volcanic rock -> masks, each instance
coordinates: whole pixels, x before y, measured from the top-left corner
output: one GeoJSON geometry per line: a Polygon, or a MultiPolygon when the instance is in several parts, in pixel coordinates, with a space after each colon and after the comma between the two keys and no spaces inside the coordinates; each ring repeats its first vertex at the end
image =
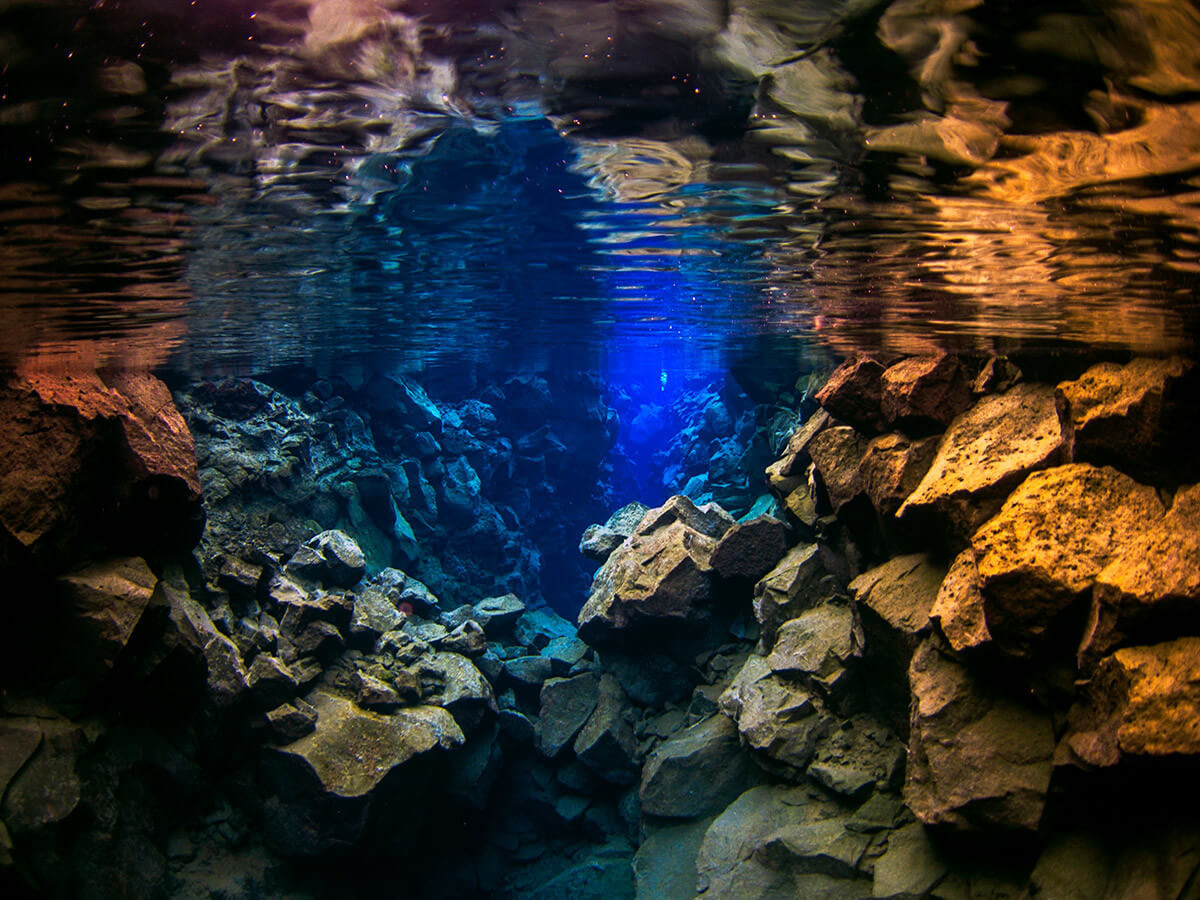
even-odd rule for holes
{"type": "Polygon", "coordinates": [[[766,473],[769,486],[781,497],[786,496],[799,485],[812,460],[808,448],[813,438],[832,422],[832,417],[823,410],[818,410],[789,436],[786,447],[777,460],[767,467],[766,473]]]}
{"type": "Polygon", "coordinates": [[[918,823],[911,823],[889,833],[886,852],[875,862],[873,898],[903,898],[928,896],[948,873],[947,862],[932,843],[924,827],[918,823]]]}
{"type": "Polygon", "coordinates": [[[865,491],[877,510],[886,517],[894,514],[917,487],[928,470],[936,452],[938,438],[934,436],[917,439],[910,438],[897,432],[893,432],[873,438],[867,446],[860,465],[860,475],[865,491]]]}
{"type": "Polygon", "coordinates": [[[775,567],[756,584],[754,591],[754,612],[761,626],[764,646],[772,647],[778,629],[784,621],[795,617],[806,610],[841,595],[843,590],[837,578],[826,569],[818,543],[794,546],[775,567]]]}
{"type": "Polygon", "coordinates": [[[0,765],[9,770],[8,786],[0,805],[0,817],[14,836],[21,836],[29,832],[66,819],[80,804],[84,785],[80,776],[79,761],[89,742],[82,727],[65,719],[57,718],[40,718],[36,720],[21,719],[5,734],[0,765]],[[34,750],[29,750],[34,728],[38,732],[34,750]],[[18,769],[14,769],[14,763],[23,757],[18,769]]]}
{"type": "Polygon", "coordinates": [[[947,825],[959,828],[998,828],[1034,831],[1041,820],[1053,766],[1054,735],[1050,715],[978,682],[932,638],[927,638],[917,649],[908,672],[912,702],[905,798],[910,809],[927,825],[947,825]]]}
{"type": "Polygon", "coordinates": [[[981,646],[992,639],[987,624],[974,551],[968,548],[955,557],[938,591],[937,597],[930,612],[930,618],[935,621],[952,648],[959,652],[981,646]]]}
{"type": "Polygon", "coordinates": [[[353,587],[362,577],[366,568],[363,553],[356,542],[348,535],[338,530],[328,530],[315,535],[296,552],[285,567],[286,574],[334,587],[353,587]]]}
{"type": "Polygon", "coordinates": [[[882,378],[885,368],[882,363],[872,357],[858,357],[842,364],[830,377],[828,381],[816,395],[817,402],[834,417],[868,435],[882,432],[885,422],[881,409],[882,393],[882,378]]]}
{"type": "Polygon", "coordinates": [[[628,537],[633,534],[649,507],[634,501],[615,512],[603,525],[597,524],[590,525],[585,531],[580,541],[579,550],[586,557],[602,562],[628,537]]]}
{"type": "Polygon", "coordinates": [[[73,665],[93,663],[100,673],[112,668],[115,659],[126,645],[148,605],[158,580],[142,558],[125,558],[96,564],[62,579],[79,642],[73,665]]]}
{"type": "Polygon", "coordinates": [[[715,573],[719,578],[756,582],[775,567],[787,550],[787,528],[784,523],[770,516],[763,515],[751,520],[737,523],[724,534],[715,547],[710,562],[715,573]]]}
{"type": "Polygon", "coordinates": [[[896,512],[901,519],[919,512],[937,514],[959,540],[965,540],[1000,508],[1005,496],[1031,472],[1057,464],[1065,456],[1052,387],[1035,384],[1017,385],[1005,393],[985,396],[971,409],[954,419],[940,440],[934,460],[920,484],[896,512]]]}
{"type": "Polygon", "coordinates": [[[1083,463],[1066,465],[1031,475],[1010,496],[999,513],[976,532],[972,539],[985,606],[987,626],[993,638],[1017,652],[1027,652],[1054,632],[1058,617],[1092,586],[1100,572],[1137,536],[1157,524],[1164,512],[1154,488],[1138,484],[1113,468],[1097,468],[1083,463]]]}
{"type": "Polygon", "coordinates": [[[585,673],[571,678],[550,678],[543,684],[540,695],[539,748],[547,757],[554,757],[573,739],[591,715],[596,705],[600,682],[596,673],[585,673]]]}
{"type": "Polygon", "coordinates": [[[275,657],[261,653],[255,656],[247,672],[247,684],[251,695],[256,703],[264,710],[268,710],[290,701],[295,695],[298,687],[297,680],[287,666],[275,657]]]}
{"type": "Polygon", "coordinates": [[[972,398],[967,379],[957,358],[946,354],[912,357],[888,367],[881,376],[882,395],[881,410],[884,418],[889,424],[909,432],[922,433],[942,430],[957,416],[970,407],[972,398]]]}
{"type": "Polygon", "coordinates": [[[865,490],[865,486],[859,469],[867,449],[867,440],[849,426],[834,426],[825,429],[815,436],[809,445],[814,464],[826,489],[834,512],[838,511],[865,490]]]}
{"type": "Polygon", "coordinates": [[[515,623],[525,611],[525,604],[512,593],[499,596],[486,598],[474,604],[472,617],[480,624],[488,635],[498,634],[515,623]]]}
{"type": "Polygon", "coordinates": [[[639,790],[642,813],[658,816],[678,818],[694,818],[718,812],[757,781],[757,769],[740,746],[737,728],[727,716],[718,713],[676,734],[659,746],[644,764],[639,790]]]}
{"type": "Polygon", "coordinates": [[[628,785],[636,782],[638,773],[638,748],[632,727],[625,715],[627,707],[625,696],[617,679],[606,673],[601,676],[594,710],[576,737],[573,746],[576,757],[602,780],[615,785],[628,785]]]}

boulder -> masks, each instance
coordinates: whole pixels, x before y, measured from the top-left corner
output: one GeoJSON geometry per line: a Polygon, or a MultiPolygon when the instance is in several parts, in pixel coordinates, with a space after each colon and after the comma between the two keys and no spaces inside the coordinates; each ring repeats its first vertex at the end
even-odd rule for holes
{"type": "Polygon", "coordinates": [[[1106,892],[1113,866],[1112,851],[1105,841],[1084,833],[1059,833],[1051,836],[1029,878],[1030,896],[1038,898],[1054,898],[1064,900],[1089,900],[1093,898],[1110,896],[1106,892]]]}
{"type": "Polygon", "coordinates": [[[573,746],[576,757],[600,778],[608,783],[622,786],[636,783],[638,775],[638,749],[632,726],[626,716],[627,705],[625,696],[616,678],[606,673],[600,678],[595,707],[587,721],[576,736],[573,746]]]}
{"type": "Polygon", "coordinates": [[[489,711],[496,712],[496,702],[491,685],[475,665],[467,658],[456,653],[442,651],[428,653],[420,657],[412,667],[419,680],[421,696],[424,702],[433,703],[451,712],[464,733],[471,733],[483,720],[489,711]]]}
{"type": "Polygon", "coordinates": [[[481,502],[482,481],[477,473],[465,457],[457,457],[446,466],[445,473],[439,485],[439,509],[449,522],[461,527],[469,525],[478,518],[481,502]]]}
{"type": "Polygon", "coordinates": [[[355,593],[349,625],[349,635],[357,643],[369,646],[374,644],[382,634],[401,628],[407,615],[395,606],[389,595],[388,591],[378,584],[368,583],[355,593]]]}
{"type": "Polygon", "coordinates": [[[860,465],[860,475],[865,491],[880,514],[887,516],[895,515],[903,503],[917,487],[929,469],[935,454],[938,442],[938,437],[911,438],[896,431],[874,438],[868,443],[860,465]]]}
{"type": "Polygon", "coordinates": [[[917,434],[941,431],[957,416],[969,408],[972,401],[969,383],[957,358],[946,353],[932,356],[918,356],[903,360],[887,368],[881,376],[881,412],[889,425],[917,434]]]}
{"type": "Polygon", "coordinates": [[[817,402],[834,417],[869,435],[884,431],[885,420],[881,409],[882,395],[882,379],[885,367],[880,361],[871,357],[861,356],[845,362],[836,370],[816,395],[817,402]]]}
{"type": "Polygon", "coordinates": [[[182,574],[176,571],[158,583],[167,608],[168,625],[163,644],[169,647],[182,647],[203,661],[206,672],[206,688],[210,699],[219,709],[232,705],[247,689],[247,674],[237,647],[217,629],[203,606],[191,597],[182,574]]]}
{"type": "MultiPolygon", "coordinates": [[[[989,631],[994,639],[1013,652],[1027,653],[1054,634],[1057,626],[1074,627],[1059,620],[1092,586],[1100,572],[1128,545],[1161,520],[1164,510],[1154,488],[1138,484],[1115,469],[1081,464],[1070,464],[1030,475],[1010,496],[998,514],[978,530],[972,538],[989,631]]],[[[1079,634],[1068,635],[1078,644],[1079,634]]]]}
{"type": "Polygon", "coordinates": [[[472,617],[480,624],[488,635],[498,634],[513,625],[525,611],[525,604],[515,595],[510,593],[500,596],[486,598],[474,604],[472,617]]]}
{"type": "Polygon", "coordinates": [[[439,649],[459,654],[473,659],[483,654],[487,647],[487,638],[481,625],[474,620],[469,619],[463,622],[435,642],[439,649]]]}
{"type": "Polygon", "coordinates": [[[783,623],[766,662],[773,671],[800,677],[819,690],[828,698],[835,693],[841,694],[847,675],[846,662],[860,654],[863,640],[852,610],[846,604],[826,603],[802,613],[798,616],[783,623]]]}
{"type": "Polygon", "coordinates": [[[921,513],[937,516],[958,540],[964,541],[999,509],[1006,495],[1032,471],[1055,465],[1063,459],[1064,451],[1052,387],[1028,383],[1015,386],[1005,393],[985,396],[971,409],[954,419],[938,444],[934,460],[917,487],[896,513],[901,518],[921,513]]]}
{"type": "Polygon", "coordinates": [[[604,642],[624,633],[642,631],[666,625],[696,627],[708,619],[711,595],[710,560],[718,539],[734,521],[725,514],[716,515],[716,509],[696,508],[688,498],[676,495],[660,508],[647,512],[636,532],[610,556],[593,579],[591,592],[578,617],[579,636],[590,643],[604,642]]]}
{"type": "Polygon", "coordinates": [[[832,721],[819,697],[801,684],[773,673],[765,657],[751,655],[719,700],[722,711],[736,721],[741,738],[746,745],[766,757],[765,765],[772,771],[792,780],[799,779],[815,754],[818,742],[830,731],[832,721]]]}
{"type": "Polygon", "coordinates": [[[541,688],[538,738],[540,752],[549,757],[554,757],[573,740],[595,709],[600,683],[599,676],[594,673],[586,673],[570,678],[549,678],[541,688]]]}
{"type": "Polygon", "coordinates": [[[203,523],[194,442],[165,385],[152,375],[130,371],[110,371],[102,373],[27,373],[10,376],[0,391],[0,455],[6,462],[0,474],[0,531],[5,543],[59,569],[74,567],[93,555],[98,544],[109,552],[151,554],[188,550],[198,541],[203,523]]]}
{"type": "Polygon", "coordinates": [[[512,681],[525,687],[539,688],[545,680],[552,675],[552,665],[550,660],[540,655],[512,657],[504,661],[504,673],[512,681]]]}
{"type": "Polygon", "coordinates": [[[0,759],[0,776],[5,776],[7,787],[0,804],[0,818],[14,837],[18,837],[65,819],[80,806],[84,785],[80,770],[81,757],[90,742],[83,727],[62,718],[21,719],[0,734],[3,755],[0,759]]]}
{"type": "Polygon", "coordinates": [[[929,637],[916,650],[908,673],[912,699],[908,764],[904,793],[906,804],[923,823],[964,829],[991,828],[1032,831],[1040,824],[1053,767],[1054,733],[1050,714],[971,678],[970,672],[929,637]]]}
{"type": "Polygon", "coordinates": [[[815,756],[807,771],[808,777],[833,793],[853,802],[860,802],[875,791],[891,791],[900,789],[906,755],[906,747],[892,731],[868,714],[861,713],[844,720],[819,742],[815,756]]]}
{"type": "Polygon", "coordinates": [[[672,736],[654,751],[644,765],[639,788],[639,796],[642,812],[649,815],[673,818],[693,818],[717,813],[758,780],[757,768],[741,748],[736,725],[726,716],[718,713],[672,736]]]}
{"type": "Polygon", "coordinates": [[[318,715],[315,707],[303,700],[298,699],[293,702],[282,704],[266,713],[267,725],[274,739],[281,743],[290,743],[310,733],[315,729],[318,715]]]}
{"type": "Polygon", "coordinates": [[[365,571],[365,562],[363,554],[357,543],[350,536],[339,530],[328,530],[313,536],[294,554],[285,567],[285,573],[309,581],[332,587],[352,587],[361,579],[365,571]]]}
{"type": "Polygon", "coordinates": [[[355,844],[366,832],[376,793],[395,803],[404,803],[403,794],[416,794],[422,788],[421,767],[406,779],[399,775],[401,768],[411,768],[416,759],[463,744],[465,736],[445,709],[427,706],[408,707],[389,716],[363,710],[347,699],[319,690],[308,697],[318,714],[316,730],[287,745],[265,751],[264,776],[271,798],[265,807],[265,837],[269,846],[285,856],[314,856],[355,844]]]}
{"type": "Polygon", "coordinates": [[[158,580],[143,559],[125,558],[98,563],[61,579],[78,643],[71,663],[92,670],[98,676],[111,669],[117,657],[125,647],[148,605],[158,580]]]}
{"type": "Polygon", "coordinates": [[[576,636],[576,627],[548,606],[525,611],[515,623],[513,629],[513,636],[520,645],[534,652],[540,652],[555,639],[564,638],[572,638],[576,636]]]}
{"type": "Polygon", "coordinates": [[[938,626],[943,635],[954,650],[960,652],[979,647],[992,640],[987,624],[983,599],[974,551],[968,548],[956,556],[940,587],[929,616],[938,626]]]}
{"type": "Polygon", "coordinates": [[[363,670],[357,670],[354,674],[354,685],[356,690],[355,699],[358,705],[366,709],[382,712],[392,711],[401,704],[402,699],[395,688],[363,670]]]}
{"type": "Polygon", "coordinates": [[[706,832],[712,821],[711,817],[672,825],[652,831],[640,844],[634,859],[634,873],[637,897],[650,898],[657,900],[694,900],[697,888],[696,858],[706,832]]]}
{"type": "Polygon", "coordinates": [[[698,892],[713,897],[801,897],[816,900],[857,900],[871,897],[871,882],[864,864],[870,836],[845,830],[843,810],[810,787],[758,786],[746,791],[714,820],[705,835],[696,858],[698,892]]]}
{"type": "Polygon", "coordinates": [[[403,376],[385,376],[377,375],[365,385],[364,395],[369,411],[396,418],[417,432],[428,431],[438,434],[442,432],[443,422],[441,412],[419,384],[403,376]]]}
{"type": "Polygon", "coordinates": [[[1090,368],[1077,380],[1060,383],[1054,391],[1065,442],[1073,460],[1101,465],[1111,465],[1139,479],[1155,480],[1166,458],[1172,459],[1178,450],[1174,444],[1182,429],[1194,427],[1194,407],[1182,389],[1185,381],[1194,368],[1191,362],[1177,356],[1166,359],[1140,357],[1123,366],[1112,363],[1100,363],[1090,368]]]}
{"type": "Polygon", "coordinates": [[[823,410],[818,410],[792,433],[783,452],[777,460],[766,468],[767,484],[782,498],[799,486],[812,461],[808,448],[813,438],[833,422],[832,417],[823,410]]]}
{"type": "Polygon", "coordinates": [[[586,557],[602,562],[628,537],[633,534],[649,507],[635,501],[626,505],[614,513],[603,525],[597,524],[590,525],[585,531],[580,541],[579,550],[586,557]]]}
{"type": "Polygon", "coordinates": [[[250,694],[254,701],[264,710],[272,709],[291,700],[297,692],[298,684],[294,675],[286,665],[277,658],[264,653],[258,653],[248,669],[246,679],[250,694]]]}
{"type": "Polygon", "coordinates": [[[844,587],[826,568],[819,545],[812,543],[794,546],[774,568],[755,585],[753,605],[756,617],[762,627],[763,646],[771,647],[781,624],[808,609],[841,595],[844,587]]]}
{"type": "Polygon", "coordinates": [[[1179,490],[1165,516],[1145,529],[1128,535],[1116,555],[1098,574],[1092,593],[1092,610],[1081,647],[1080,666],[1086,669],[1111,648],[1141,633],[1162,633],[1177,616],[1194,616],[1200,605],[1200,484],[1179,490]]]}
{"type": "Polygon", "coordinates": [[[998,393],[1006,391],[1018,382],[1022,376],[1021,369],[1007,357],[1002,355],[990,355],[972,382],[971,388],[972,394],[979,395],[993,393],[998,393]]]}
{"type": "Polygon", "coordinates": [[[1100,662],[1083,695],[1069,715],[1070,728],[1063,742],[1075,759],[1094,766],[1114,765],[1125,755],[1162,757],[1200,754],[1200,637],[1184,637],[1154,645],[1122,648],[1100,662]]]}
{"type": "Polygon", "coordinates": [[[754,519],[737,523],[728,530],[717,543],[710,560],[714,572],[719,578],[755,583],[773,569],[786,553],[788,541],[787,527],[783,522],[770,516],[763,515],[754,519]]]}
{"type": "Polygon", "coordinates": [[[867,441],[852,427],[839,425],[826,428],[813,438],[808,446],[814,465],[824,485],[834,512],[838,512],[848,503],[864,492],[865,487],[860,471],[860,465],[867,450],[867,441]]]}

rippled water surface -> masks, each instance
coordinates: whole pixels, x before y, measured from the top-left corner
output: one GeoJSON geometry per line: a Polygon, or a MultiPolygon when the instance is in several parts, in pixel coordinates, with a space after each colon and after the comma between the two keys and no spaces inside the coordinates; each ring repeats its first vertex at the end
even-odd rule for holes
{"type": "Polygon", "coordinates": [[[1032,4],[969,0],[687,0],[514,0],[510,2],[367,0],[0,2],[0,299],[5,357],[158,365],[202,373],[288,364],[426,367],[499,357],[508,364],[707,368],[725,360],[799,355],[817,343],[833,350],[1087,346],[1162,352],[1191,348],[1197,335],[1200,251],[1200,12],[1185,0],[1032,4]]]}

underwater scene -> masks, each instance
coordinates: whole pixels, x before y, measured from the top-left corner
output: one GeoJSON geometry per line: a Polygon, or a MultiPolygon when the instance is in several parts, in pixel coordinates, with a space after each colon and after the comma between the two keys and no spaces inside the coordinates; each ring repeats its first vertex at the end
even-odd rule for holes
{"type": "Polygon", "coordinates": [[[1189,0],[17,0],[0,2],[0,898],[711,900],[1200,900],[1200,62],[1200,6],[1189,0]]]}

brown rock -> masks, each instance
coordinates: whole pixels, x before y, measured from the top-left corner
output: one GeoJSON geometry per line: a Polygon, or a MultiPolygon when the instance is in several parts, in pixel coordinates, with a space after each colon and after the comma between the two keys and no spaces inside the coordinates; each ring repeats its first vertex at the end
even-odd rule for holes
{"type": "Polygon", "coordinates": [[[779,496],[785,496],[793,490],[804,475],[811,461],[808,449],[811,440],[833,420],[825,410],[818,410],[791,435],[786,448],[779,458],[766,469],[768,483],[779,496]]]}
{"type": "Polygon", "coordinates": [[[775,567],[756,584],[754,592],[754,612],[762,628],[763,645],[768,648],[773,646],[776,633],[782,623],[801,614],[805,610],[843,593],[843,587],[825,566],[818,543],[794,546],[775,567]]]}
{"type": "Polygon", "coordinates": [[[787,528],[784,523],[769,515],[761,515],[749,521],[736,524],[728,530],[715,546],[710,563],[715,574],[721,578],[755,582],[774,568],[787,551],[787,528]]]}
{"type": "Polygon", "coordinates": [[[718,813],[761,777],[750,758],[741,747],[736,726],[724,715],[717,713],[672,736],[656,749],[644,766],[639,786],[639,799],[642,813],[665,817],[691,818],[718,813]]]}
{"type": "Polygon", "coordinates": [[[1164,511],[1155,491],[1110,468],[1098,468],[1085,464],[1071,464],[1031,475],[1010,496],[999,513],[976,532],[972,539],[985,605],[987,625],[993,637],[1011,649],[1025,653],[1054,630],[1058,617],[1095,583],[1096,577],[1133,537],[1157,523],[1164,511]]]}
{"type": "Polygon", "coordinates": [[[96,564],[62,579],[81,639],[80,653],[87,658],[85,664],[94,663],[100,671],[111,669],[117,656],[126,645],[150,601],[157,579],[146,563],[140,558],[126,558],[96,564]]]}
{"type": "Polygon", "coordinates": [[[996,828],[1035,830],[1041,819],[1053,766],[1054,737],[1050,715],[1015,701],[974,680],[968,671],[929,638],[918,647],[909,670],[909,683],[913,698],[909,742],[909,762],[904,793],[907,806],[925,825],[947,825],[959,828],[996,828]]]}
{"type": "Polygon", "coordinates": [[[840,366],[816,395],[817,402],[834,417],[853,426],[866,434],[874,434],[884,430],[884,419],[881,409],[883,364],[872,357],[862,356],[847,361],[840,366]]]}
{"type": "Polygon", "coordinates": [[[90,542],[106,542],[110,548],[140,553],[191,548],[199,537],[202,519],[193,441],[164,384],[151,375],[128,372],[49,374],[40,372],[11,377],[0,393],[0,454],[7,462],[0,473],[0,532],[37,557],[68,565],[91,552],[90,542]]]}
{"type": "Polygon", "coordinates": [[[861,652],[862,637],[850,607],[834,603],[826,603],[802,613],[798,616],[783,623],[767,660],[772,671],[807,676],[810,681],[827,688],[835,684],[846,670],[846,663],[861,652]]]}
{"type": "Polygon", "coordinates": [[[1077,380],[1059,384],[1054,392],[1066,445],[1074,460],[1114,466],[1132,475],[1152,480],[1162,453],[1179,423],[1175,419],[1187,417],[1189,427],[1195,414],[1194,407],[1180,408],[1179,388],[1193,365],[1182,358],[1156,359],[1142,357],[1122,366],[1112,363],[1100,363],[1090,368],[1077,380]]]}
{"type": "Polygon", "coordinates": [[[814,464],[826,488],[834,512],[838,512],[844,506],[864,491],[864,485],[859,469],[867,448],[867,441],[850,426],[834,426],[824,430],[813,439],[809,446],[814,464]]]}
{"type": "Polygon", "coordinates": [[[599,688],[599,675],[589,672],[570,678],[552,678],[545,681],[540,691],[540,709],[538,733],[540,750],[545,756],[554,757],[573,740],[595,709],[599,688]]]}
{"type": "Polygon", "coordinates": [[[1082,698],[1069,715],[1070,728],[1063,742],[1075,758],[1093,766],[1115,765],[1123,755],[1163,756],[1200,753],[1200,637],[1186,637],[1159,644],[1123,648],[1101,661],[1082,698]]]}
{"type": "Polygon", "coordinates": [[[916,513],[936,513],[950,528],[953,534],[964,541],[1000,508],[1004,498],[1029,472],[1056,464],[1063,457],[1062,440],[1051,387],[1031,384],[1017,386],[1002,394],[988,396],[953,421],[940,441],[931,468],[897,512],[901,518],[916,513]]]}
{"type": "Polygon", "coordinates": [[[668,624],[696,626],[708,618],[711,593],[711,556],[718,540],[712,535],[699,530],[695,525],[719,536],[724,533],[718,518],[695,506],[685,497],[674,497],[661,507],[646,514],[637,531],[612,554],[594,577],[590,595],[578,617],[580,637],[590,642],[601,642],[623,632],[668,624]]]}
{"type": "Polygon", "coordinates": [[[1195,615],[1200,599],[1200,484],[1178,491],[1171,507],[1163,518],[1146,529],[1131,535],[1112,561],[1098,574],[1092,594],[1093,607],[1080,652],[1080,663],[1083,668],[1133,633],[1160,628],[1179,615],[1195,615]]]}
{"type": "Polygon", "coordinates": [[[887,368],[882,375],[881,412],[888,423],[902,429],[917,432],[940,431],[971,405],[971,394],[966,377],[957,358],[946,354],[931,356],[918,356],[901,361],[887,368]]]}
{"type": "Polygon", "coordinates": [[[783,499],[784,506],[800,524],[803,531],[810,539],[821,513],[815,466],[810,463],[802,479],[798,479],[795,486],[783,499]]]}
{"type": "Polygon", "coordinates": [[[860,475],[867,494],[878,511],[884,515],[894,515],[903,503],[917,487],[929,469],[937,449],[938,440],[937,436],[915,439],[894,432],[874,438],[868,444],[860,466],[860,475]]]}
{"type": "Polygon", "coordinates": [[[983,597],[980,591],[978,571],[973,550],[969,548],[960,553],[954,560],[939,590],[930,614],[953,649],[959,652],[981,646],[991,640],[986,621],[983,597]]]}
{"type": "Polygon", "coordinates": [[[612,784],[629,785],[637,781],[639,771],[637,742],[632,728],[625,714],[627,703],[625,695],[614,675],[606,673],[601,676],[595,708],[576,737],[573,746],[576,757],[601,779],[612,784]]]}
{"type": "Polygon", "coordinates": [[[1005,356],[990,356],[974,380],[971,387],[972,393],[978,395],[1006,391],[1020,380],[1022,374],[1020,369],[1005,356]]]}

